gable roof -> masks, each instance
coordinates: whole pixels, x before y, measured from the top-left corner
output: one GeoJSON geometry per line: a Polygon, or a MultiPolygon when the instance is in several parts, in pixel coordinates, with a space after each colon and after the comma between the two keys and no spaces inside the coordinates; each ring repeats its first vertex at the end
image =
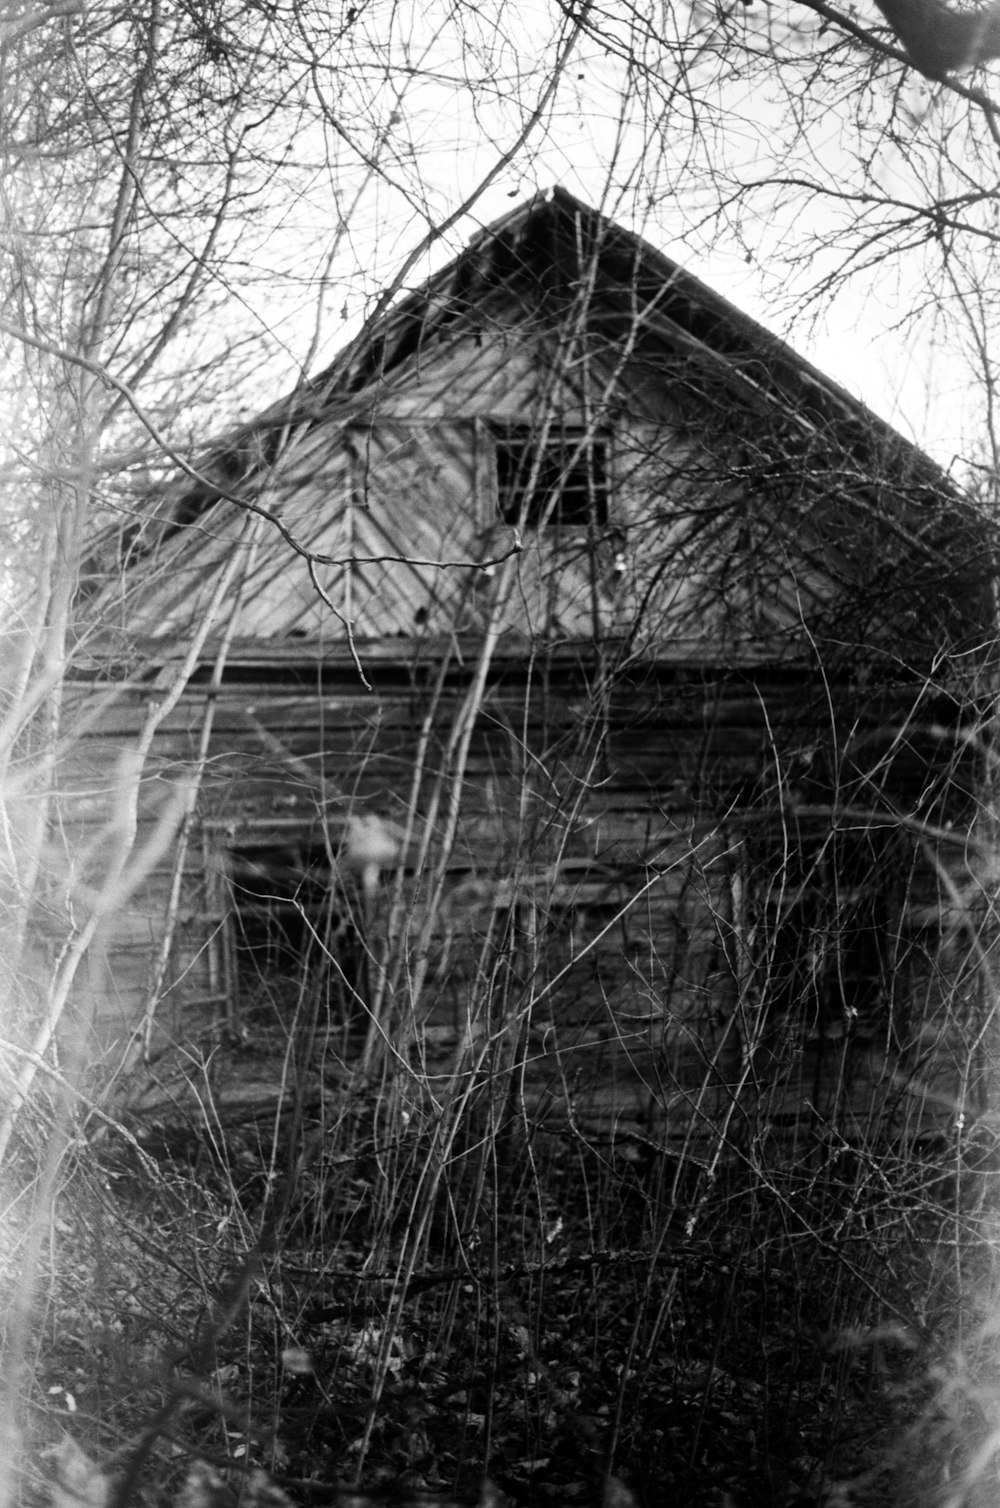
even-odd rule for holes
{"type": "MultiPolygon", "coordinates": [[[[380,312],[322,373],[208,447],[195,469],[160,498],[128,545],[133,559],[149,565],[125,574],[135,593],[120,611],[129,633],[171,634],[203,609],[221,564],[235,548],[248,552],[237,636],[274,641],[290,635],[310,639],[343,635],[316,593],[313,570],[347,581],[345,618],[366,603],[356,632],[371,639],[453,628],[457,605],[475,598],[481,575],[470,568],[470,539],[453,518],[401,496],[393,460],[409,445],[426,471],[416,419],[434,417],[438,445],[461,388],[464,411],[522,404],[537,411],[547,384],[562,383],[562,404],[580,362],[598,373],[611,409],[621,402],[623,372],[633,408],[649,398],[648,421],[664,422],[665,394],[674,437],[710,431],[730,473],[737,436],[748,488],[762,499],[769,543],[796,578],[769,627],[776,632],[804,595],[824,611],[847,583],[854,613],[881,578],[881,616],[892,615],[905,636],[927,618],[928,591],[949,615],[983,620],[982,557],[981,528],[941,471],[926,456],[796,353],[652,246],[560,189],[536,196],[476,235],[462,253],[418,288],[380,312]],[[340,508],[359,444],[377,416],[384,426],[377,448],[364,441],[377,507],[340,508]],[[269,517],[266,530],[250,530],[237,499],[250,500],[269,517]],[[484,338],[505,350],[504,362],[482,356],[484,338]],[[296,548],[318,557],[310,570],[296,548]],[[461,561],[443,571],[435,562],[461,561]]],[[[686,567],[713,550],[731,577],[746,519],[709,543],[701,525],[669,545],[686,567]]],[[[494,531],[474,560],[504,554],[494,531]]],[[[570,638],[578,625],[567,618],[559,630],[570,638]]]]}
{"type": "MultiPolygon", "coordinates": [[[[664,346],[693,357],[749,405],[765,407],[777,401],[795,410],[803,423],[837,427],[842,445],[851,437],[869,466],[881,450],[896,470],[912,471],[915,480],[937,488],[944,475],[923,453],[778,338],[650,244],[558,187],[538,194],[475,235],[459,256],[395,305],[377,315],[325,370],[211,446],[200,469],[227,472],[234,479],[271,460],[288,424],[316,424],[332,411],[341,419],[364,416],[371,401],[384,396],[386,386],[437,345],[460,334],[470,321],[480,326],[494,306],[501,318],[513,302],[536,311],[540,320],[554,326],[578,302],[581,287],[591,284],[585,315],[588,331],[602,335],[611,348],[633,339],[638,352],[660,357],[664,346]]],[[[188,506],[211,501],[212,492],[186,488],[188,506]]]]}

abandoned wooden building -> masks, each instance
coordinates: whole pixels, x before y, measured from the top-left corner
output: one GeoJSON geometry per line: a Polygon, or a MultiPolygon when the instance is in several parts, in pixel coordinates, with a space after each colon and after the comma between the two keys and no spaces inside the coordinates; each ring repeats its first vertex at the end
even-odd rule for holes
{"type": "Polygon", "coordinates": [[[487,1097],[530,1130],[569,1123],[586,1136],[635,1135],[673,1149],[740,1146],[802,1122],[891,1137],[975,1112],[990,1001],[981,988],[983,877],[976,837],[985,769],[976,711],[993,612],[976,517],[927,458],[798,356],[643,240],[556,188],[481,231],[452,263],[385,308],[325,372],[214,444],[120,532],[99,541],[83,610],[81,692],[89,711],[62,813],[95,858],[134,765],[120,755],[145,737],[139,850],[151,858],[104,933],[104,973],[90,1030],[107,1081],[132,1108],[253,1101],[324,1072],[400,1077],[414,1098],[487,1097]]]}

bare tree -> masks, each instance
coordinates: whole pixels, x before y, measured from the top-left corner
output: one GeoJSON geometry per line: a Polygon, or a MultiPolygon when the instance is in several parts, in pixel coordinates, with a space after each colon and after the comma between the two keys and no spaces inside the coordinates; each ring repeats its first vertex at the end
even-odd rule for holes
{"type": "MultiPolygon", "coordinates": [[[[977,463],[988,495],[996,469],[997,105],[989,72],[957,80],[998,52],[993,7],[963,14],[925,0],[878,2],[889,27],[818,0],[785,7],[545,5],[529,18],[509,4],[427,6],[260,4],[107,4],[7,8],[0,29],[3,113],[2,348],[5,619],[0,716],[0,863],[4,890],[4,1088],[0,1161],[41,1127],[62,1154],[84,1091],[58,1036],[88,968],[101,970],[106,923],[180,839],[182,853],[210,745],[210,716],[183,778],[163,778],[156,822],[138,821],[153,740],[182,695],[210,634],[222,645],[211,673],[221,680],[237,565],[235,550],[211,583],[207,610],[166,668],[158,665],[143,725],[104,784],[111,797],[85,844],[66,825],[64,762],[84,731],[149,671],[119,634],[114,610],[89,621],[81,606],[145,556],[144,590],[155,591],[162,483],[179,472],[239,509],[241,543],[285,527],[267,486],[279,491],[285,435],[262,473],[258,455],[228,476],[202,474],[213,433],[290,391],[510,200],[556,180],[694,262],[715,258],[714,282],[747,275],[742,294],[800,344],[848,320],[852,339],[874,309],[892,351],[913,353],[897,415],[926,407],[910,424],[960,476],[977,463]],[[113,644],[122,674],[76,692],[113,644]]],[[[456,1055],[446,1093],[416,1112],[401,1092],[380,1101],[373,1248],[385,1259],[386,1313],[398,1316],[436,1220],[444,1219],[463,1264],[508,1197],[535,1202],[541,1232],[549,1186],[526,1152],[526,1175],[504,1164],[508,1105],[479,1094],[484,1082],[514,1084],[526,1061],[525,1000],[573,982],[567,957],[542,942],[568,912],[550,868],[559,845],[524,819],[525,848],[505,908],[484,900],[479,932],[460,941],[483,1008],[456,1055]]],[[[428,942],[447,927],[446,867],[496,627],[453,727],[424,833],[432,898],[423,912],[396,890],[391,918],[414,952],[373,952],[382,1002],[397,991],[414,1003],[436,989],[428,942]]],[[[878,1166],[854,1147],[858,1175],[834,1213],[807,1201],[802,1225],[819,1253],[849,1231],[851,1269],[873,1283],[864,1242],[898,1208],[878,1166]]],[[[808,855],[795,870],[786,808],[776,799],[758,852],[763,904],[785,918],[837,845],[812,811],[808,855]]],[[[650,1275],[621,1355],[612,1435],[626,1433],[633,1362],[654,1356],[681,1280],[678,1265],[663,1282],[661,1231],[645,1254],[650,1275]]],[[[483,1292],[494,1346],[523,1344],[550,1413],[571,1391],[549,1380],[503,1287],[496,1252],[483,1292]]],[[[571,783],[562,816],[583,802],[612,690],[593,687],[575,744],[557,747],[571,783]]],[[[343,1118],[336,1162],[320,1160],[303,1220],[321,1226],[366,1143],[343,1118]]],[[[831,957],[843,928],[873,929],[862,886],[837,908],[792,918],[831,957]]],[[[801,515],[850,457],[793,455],[791,491],[801,515]]],[[[713,524],[692,518],[684,547],[694,558],[708,538],[722,569],[737,524],[723,508],[713,524]]],[[[753,1219],[791,1220],[785,1184],[765,1180],[739,1195],[753,1219]]],[[[7,1386],[15,1399],[26,1362],[31,1281],[25,1284],[7,1386]]],[[[781,991],[803,990],[776,928],[762,954],[781,991]]],[[[898,850],[863,835],[852,852],[856,869],[902,866],[898,850]]],[[[720,495],[756,464],[753,435],[737,435],[744,452],[710,480],[720,495]]],[[[381,1388],[395,1365],[390,1324],[365,1342],[381,1388]]],[[[691,857],[670,879],[686,899],[703,885],[702,857],[691,857]]],[[[624,1196],[616,1183],[597,1222],[610,1250],[624,1196]]],[[[646,898],[643,881],[609,907],[609,929],[646,898]]],[[[730,1306],[738,1282],[719,1265],[712,1289],[730,1306]]],[[[671,968],[651,946],[648,985],[661,987],[671,968]]],[[[375,1024],[367,1064],[395,1062],[375,1024]]],[[[715,1387],[713,1361],[699,1395],[700,1431],[715,1387]]],[[[675,1192],[662,1159],[655,1174],[663,1208],[675,1192]]],[[[516,566],[501,563],[501,594],[515,598],[516,566]]],[[[838,1305],[852,1279],[845,1265],[829,1283],[838,1305]]],[[[586,1148],[599,1179],[610,1176],[602,1148],[586,1148]]],[[[700,1190],[712,1190],[718,1157],[699,1168],[700,1190]]],[[[725,393],[712,420],[729,436],[725,393]]],[[[356,864],[367,896],[374,861],[356,864]]],[[[277,1131],[265,1175],[275,1185],[277,1131]]]]}

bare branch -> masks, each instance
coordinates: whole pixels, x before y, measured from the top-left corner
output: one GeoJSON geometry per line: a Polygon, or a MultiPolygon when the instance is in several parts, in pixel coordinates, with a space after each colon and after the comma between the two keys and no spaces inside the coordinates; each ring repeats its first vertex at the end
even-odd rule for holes
{"type": "Polygon", "coordinates": [[[0,23],[0,47],[7,45],[30,32],[39,28],[50,20],[69,17],[82,14],[84,10],[83,0],[57,0],[53,4],[14,20],[0,23]]]}

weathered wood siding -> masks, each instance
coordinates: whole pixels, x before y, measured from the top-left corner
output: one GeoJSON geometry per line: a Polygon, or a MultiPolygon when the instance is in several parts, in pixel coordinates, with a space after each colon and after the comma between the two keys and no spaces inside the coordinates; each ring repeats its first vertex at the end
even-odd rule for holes
{"type": "Polygon", "coordinates": [[[609,358],[582,363],[571,379],[555,377],[560,342],[540,333],[516,346],[497,333],[487,342],[465,337],[432,352],[363,407],[344,405],[292,432],[262,491],[252,476],[221,479],[236,494],[254,495],[303,549],[321,556],[314,570],[329,602],[316,591],[306,562],[271,523],[250,530],[242,510],[221,502],[196,529],[175,525],[156,545],[155,562],[126,578],[123,604],[111,588],[99,608],[112,633],[116,616],[130,635],[186,636],[204,621],[220,568],[235,554],[240,560],[237,583],[218,616],[236,637],[338,642],[348,621],[358,639],[482,632],[489,624],[524,636],[588,641],[612,635],[656,653],[678,636],[712,645],[720,661],[750,640],[782,657],[815,651],[817,640],[844,639],[844,621],[872,648],[900,627],[872,624],[870,594],[879,591],[890,619],[896,608],[890,583],[900,524],[841,488],[839,460],[822,450],[795,458],[804,480],[796,482],[761,459],[754,418],[706,409],[697,428],[662,391],[656,417],[644,411],[646,372],[630,367],[608,373],[609,358]],[[515,573],[474,567],[509,554],[515,531],[498,517],[493,426],[516,420],[544,432],[552,423],[608,438],[608,521],[590,529],[526,529],[515,573]]]}
{"type": "MultiPolygon", "coordinates": [[[[456,648],[408,664],[386,643],[369,665],[376,692],[363,695],[345,655],[290,664],[272,651],[235,650],[222,687],[192,686],[158,734],[143,797],[145,831],[192,774],[206,716],[212,716],[211,741],[179,889],[179,909],[153,1031],[154,1068],[134,1074],[129,1092],[137,1107],[190,1101],[191,1077],[224,1099],[274,1091],[275,1057],[228,1059],[221,1038],[279,1027],[291,1039],[311,991],[322,1017],[326,1064],[397,1055],[420,1071],[431,1091],[501,1078],[532,1123],[586,1125],[591,1133],[640,1132],[679,1147],[770,1134],[809,1112],[848,1131],[873,1121],[895,1132],[952,1114],[968,1080],[968,1021],[956,1014],[956,992],[975,964],[974,915],[945,894],[950,884],[969,892],[968,854],[886,817],[922,799],[927,820],[971,818],[947,729],[926,732],[948,705],[929,706],[902,737],[910,706],[904,689],[861,698],[846,685],[831,728],[831,688],[790,667],[637,666],[611,676],[599,656],[505,657],[493,665],[463,768],[456,770],[451,737],[470,687],[471,669],[456,648]],[[235,969],[241,901],[232,881],[233,854],[277,849],[323,857],[336,915],[361,939],[361,953],[330,971],[315,944],[303,977],[286,963],[255,982],[235,969]],[[413,836],[399,864],[368,898],[341,862],[349,818],[374,814],[413,836]],[[828,982],[844,965],[839,935],[854,924],[864,887],[884,896],[874,986],[858,995],[868,1019],[852,1019],[849,993],[828,982]],[[841,862],[846,837],[874,810],[871,858],[841,862]],[[805,895],[823,897],[821,911],[802,910],[805,895]],[[938,802],[927,797],[936,773],[943,786],[938,802]]],[[[176,852],[164,856],[107,932],[105,985],[93,1031],[113,1069],[151,1001],[176,852]]],[[[80,850],[117,800],[113,747],[134,737],[146,699],[135,689],[104,716],[65,808],[80,850]]]]}

